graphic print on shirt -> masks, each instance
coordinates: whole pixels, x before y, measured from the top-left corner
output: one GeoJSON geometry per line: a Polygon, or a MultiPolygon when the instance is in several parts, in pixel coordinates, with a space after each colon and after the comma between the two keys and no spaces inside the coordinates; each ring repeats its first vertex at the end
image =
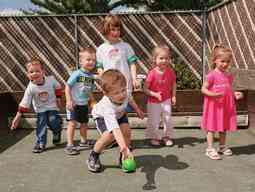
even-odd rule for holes
{"type": "Polygon", "coordinates": [[[117,48],[112,48],[108,53],[108,57],[111,61],[113,66],[118,69],[121,62],[121,51],[117,48]]]}
{"type": "Polygon", "coordinates": [[[87,92],[91,91],[91,87],[93,87],[94,81],[95,80],[90,77],[83,76],[79,76],[77,79],[77,82],[83,84],[83,92],[87,92]]]}
{"type": "Polygon", "coordinates": [[[158,84],[163,85],[166,83],[166,78],[164,78],[163,74],[156,80],[158,80],[158,84]]]}
{"type": "Polygon", "coordinates": [[[39,92],[38,95],[39,100],[44,103],[48,101],[49,97],[49,93],[46,91],[42,91],[44,92],[39,92]]]}

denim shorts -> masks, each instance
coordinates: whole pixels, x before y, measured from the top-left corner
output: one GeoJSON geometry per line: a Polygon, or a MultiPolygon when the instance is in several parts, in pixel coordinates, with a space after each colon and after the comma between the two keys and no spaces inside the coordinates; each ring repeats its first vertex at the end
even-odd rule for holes
{"type": "Polygon", "coordinates": [[[89,119],[88,114],[88,106],[86,105],[76,105],[75,107],[74,105],[74,109],[73,111],[67,110],[66,109],[67,115],[67,121],[74,120],[80,123],[88,123],[89,119]]]}
{"type": "MultiPolygon", "coordinates": [[[[107,129],[104,118],[97,118],[95,119],[96,123],[97,129],[100,133],[101,134],[103,134],[106,130],[107,132],[107,129]]],[[[123,124],[124,123],[128,123],[128,118],[126,114],[125,113],[122,117],[117,120],[119,125],[123,124]]]]}

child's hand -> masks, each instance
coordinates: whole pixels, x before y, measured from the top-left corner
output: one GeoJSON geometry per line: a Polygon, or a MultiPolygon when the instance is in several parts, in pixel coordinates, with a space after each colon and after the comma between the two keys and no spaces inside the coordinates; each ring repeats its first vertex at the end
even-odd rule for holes
{"type": "Polygon", "coordinates": [[[89,109],[90,107],[91,111],[96,104],[96,100],[92,99],[90,99],[88,103],[89,109]]]}
{"type": "Polygon", "coordinates": [[[127,149],[122,151],[122,160],[129,158],[133,158],[134,156],[130,150],[129,149],[128,147],[127,149]]]}
{"type": "Polygon", "coordinates": [[[13,120],[11,125],[10,129],[13,130],[17,128],[21,118],[22,113],[21,115],[21,113],[17,113],[17,114],[13,120]]]}
{"type": "Polygon", "coordinates": [[[133,84],[134,90],[136,90],[141,89],[140,82],[136,79],[133,80],[133,84]]]}
{"type": "Polygon", "coordinates": [[[136,112],[138,116],[140,119],[144,119],[144,112],[140,109],[139,108],[136,112]]]}
{"type": "Polygon", "coordinates": [[[241,92],[235,91],[237,92],[234,92],[235,99],[238,100],[243,98],[243,93],[241,92]]]}
{"type": "Polygon", "coordinates": [[[222,92],[214,92],[213,98],[214,97],[219,98],[223,96],[225,94],[222,92]]]}
{"type": "Polygon", "coordinates": [[[160,101],[162,100],[161,92],[156,92],[152,95],[155,97],[160,101]]]}
{"type": "Polygon", "coordinates": [[[68,110],[73,111],[74,109],[74,104],[72,100],[66,102],[66,107],[68,110]]]}
{"type": "Polygon", "coordinates": [[[18,125],[18,121],[14,119],[12,122],[10,129],[12,130],[16,129],[18,125]]]}
{"type": "Polygon", "coordinates": [[[171,101],[172,103],[172,105],[176,105],[176,97],[174,97],[176,96],[172,97],[171,101]]]}

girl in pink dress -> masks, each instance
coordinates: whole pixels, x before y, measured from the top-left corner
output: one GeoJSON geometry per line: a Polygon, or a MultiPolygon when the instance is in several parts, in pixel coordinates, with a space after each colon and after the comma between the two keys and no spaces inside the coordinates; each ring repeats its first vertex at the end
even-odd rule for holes
{"type": "Polygon", "coordinates": [[[217,160],[221,159],[220,153],[221,154],[229,156],[232,155],[232,150],[225,146],[226,138],[226,131],[235,131],[237,128],[237,121],[235,99],[241,99],[243,96],[241,92],[234,92],[232,88],[233,76],[227,72],[231,62],[232,58],[232,53],[230,49],[225,47],[222,45],[216,45],[212,51],[211,58],[211,66],[213,69],[208,73],[204,82],[201,90],[204,95],[203,115],[202,120],[201,126],[207,133],[207,142],[208,146],[206,150],[206,155],[213,160],[217,160]],[[217,131],[219,134],[219,147],[218,151],[213,147],[214,135],[217,131]]]}
{"type": "Polygon", "coordinates": [[[152,64],[154,67],[148,74],[145,84],[145,92],[148,96],[147,110],[148,116],[147,127],[145,133],[146,138],[150,139],[150,144],[154,146],[159,146],[162,138],[165,145],[168,146],[173,146],[172,136],[173,137],[172,133],[173,131],[171,119],[171,104],[175,105],[176,101],[176,76],[172,69],[169,67],[170,61],[170,51],[168,47],[164,45],[155,47],[152,53],[152,64]],[[159,133],[159,128],[161,115],[162,115],[164,128],[163,130],[163,134],[159,133]]]}

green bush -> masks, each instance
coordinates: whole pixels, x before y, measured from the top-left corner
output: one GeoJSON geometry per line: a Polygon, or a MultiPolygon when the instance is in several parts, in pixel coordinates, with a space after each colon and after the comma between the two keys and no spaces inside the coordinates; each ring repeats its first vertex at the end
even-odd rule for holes
{"type": "Polygon", "coordinates": [[[173,68],[175,72],[176,75],[177,87],[178,90],[190,89],[194,89],[196,90],[201,89],[202,81],[197,78],[192,72],[190,68],[185,64],[184,63],[179,61],[178,63],[174,64],[173,63],[173,68]]]}

